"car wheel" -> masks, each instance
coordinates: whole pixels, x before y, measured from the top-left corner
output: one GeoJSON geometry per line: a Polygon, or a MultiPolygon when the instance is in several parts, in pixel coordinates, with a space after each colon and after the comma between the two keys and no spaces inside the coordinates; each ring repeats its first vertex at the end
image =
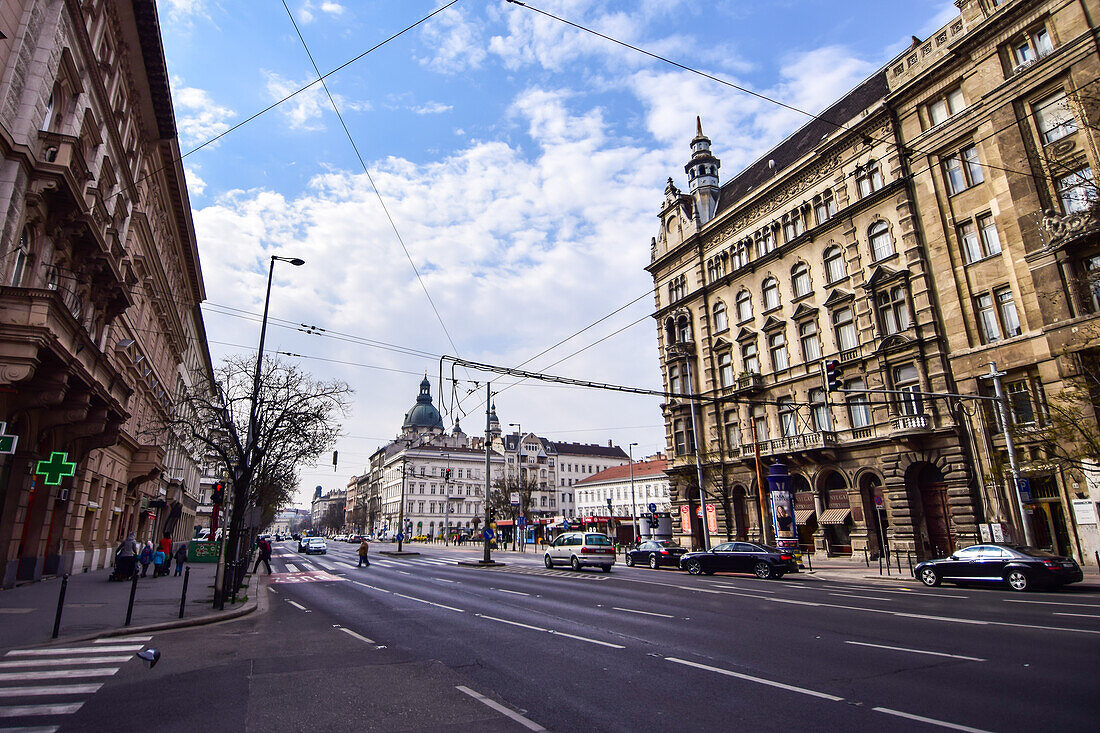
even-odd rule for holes
{"type": "Polygon", "coordinates": [[[579,560],[575,555],[571,559],[570,564],[571,568],[575,571],[581,570],[581,566],[579,560]]]}
{"type": "Polygon", "coordinates": [[[919,577],[922,583],[929,587],[934,587],[939,585],[942,579],[933,567],[926,567],[921,570],[919,577]]]}
{"type": "Polygon", "coordinates": [[[1030,579],[1024,571],[1017,569],[1013,569],[1008,572],[1005,579],[1013,590],[1020,591],[1025,591],[1029,589],[1031,585],[1030,579]]]}
{"type": "Polygon", "coordinates": [[[633,556],[628,553],[625,557],[625,563],[628,567],[632,567],[636,564],[633,556]]]}
{"type": "Polygon", "coordinates": [[[659,561],[656,555],[651,555],[649,559],[649,567],[653,569],[659,569],[660,565],[659,566],[659,561]]]}
{"type": "Polygon", "coordinates": [[[553,562],[549,554],[544,556],[544,563],[545,567],[549,569],[553,568],[553,562]]]}
{"type": "Polygon", "coordinates": [[[612,566],[610,565],[603,565],[601,570],[605,573],[610,573],[612,570],[612,566]]]}
{"type": "Polygon", "coordinates": [[[770,564],[760,560],[754,567],[754,574],[757,578],[764,579],[770,579],[774,577],[774,573],[770,564]]]}
{"type": "Polygon", "coordinates": [[[692,560],[687,563],[686,569],[688,573],[692,575],[698,575],[702,574],[703,570],[702,566],[699,560],[692,560]]]}

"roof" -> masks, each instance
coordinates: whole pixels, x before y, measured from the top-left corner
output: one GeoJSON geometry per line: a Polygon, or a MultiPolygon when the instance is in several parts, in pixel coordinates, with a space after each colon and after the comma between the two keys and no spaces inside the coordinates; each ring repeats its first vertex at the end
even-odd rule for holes
{"type": "Polygon", "coordinates": [[[798,130],[722,185],[716,216],[733,206],[752,190],[765,184],[774,177],[777,172],[782,171],[813,151],[825,136],[837,130],[837,126],[845,124],[877,101],[886,97],[888,90],[885,66],[850,91],[843,97],[798,130]]]}
{"type": "Polygon", "coordinates": [[[629,455],[617,446],[605,446],[596,444],[563,443],[557,442],[551,443],[557,451],[559,455],[576,455],[621,458],[629,460],[629,455]]]}
{"type": "MultiPolygon", "coordinates": [[[[611,467],[577,482],[573,486],[593,484],[624,479],[631,476],[631,464],[626,465],[611,467]]],[[[641,461],[633,463],[633,475],[636,480],[649,477],[664,476],[668,461],[663,458],[650,461],[641,461]]]]}

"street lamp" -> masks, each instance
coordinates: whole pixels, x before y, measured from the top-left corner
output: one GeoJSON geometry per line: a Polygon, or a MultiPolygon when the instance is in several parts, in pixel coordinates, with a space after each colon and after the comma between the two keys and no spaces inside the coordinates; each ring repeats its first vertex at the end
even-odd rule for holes
{"type": "Polygon", "coordinates": [[[449,522],[451,507],[451,499],[449,491],[450,457],[448,453],[441,453],[439,457],[445,458],[447,462],[447,466],[444,470],[444,480],[443,485],[445,498],[444,503],[445,525],[443,541],[445,546],[449,545],[449,539],[450,533],[449,522]]]}
{"type": "MultiPolygon", "coordinates": [[[[523,470],[520,464],[520,460],[523,437],[522,427],[520,423],[509,423],[509,427],[513,427],[517,428],[516,462],[516,473],[517,479],[515,484],[518,490],[523,486],[523,470]]],[[[516,492],[520,502],[513,511],[513,524],[512,528],[513,540],[513,551],[515,551],[520,547],[519,542],[519,529],[518,524],[519,514],[522,508],[522,490],[516,492]]],[[[510,496],[509,497],[509,505],[511,505],[510,496]]],[[[525,529],[526,527],[526,516],[525,518],[525,529]]],[[[525,549],[525,542],[523,546],[525,549]]]]}
{"type": "Polygon", "coordinates": [[[629,444],[628,448],[630,459],[630,473],[631,497],[633,524],[633,533],[634,545],[637,546],[639,537],[639,531],[636,500],[635,495],[634,472],[634,464],[632,454],[632,448],[638,445],[637,441],[629,444]]]}

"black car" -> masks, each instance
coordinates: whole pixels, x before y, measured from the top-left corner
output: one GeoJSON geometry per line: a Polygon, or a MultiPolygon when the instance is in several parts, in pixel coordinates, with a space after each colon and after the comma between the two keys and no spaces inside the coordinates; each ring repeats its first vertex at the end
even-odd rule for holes
{"type": "Polygon", "coordinates": [[[716,546],[708,552],[691,552],[683,555],[679,560],[680,567],[693,575],[728,572],[751,573],[762,579],[780,578],[787,573],[799,572],[793,554],[766,545],[744,542],[728,542],[716,546]]]}
{"type": "Polygon", "coordinates": [[[1006,583],[1014,590],[1023,591],[1036,586],[1057,587],[1083,580],[1083,573],[1077,562],[1071,558],[1058,556],[1043,550],[1006,544],[980,544],[959,550],[947,558],[932,559],[919,563],[914,571],[917,578],[927,586],[934,587],[944,580],[955,583],[982,582],[1006,583]]]}
{"type": "Polygon", "coordinates": [[[625,562],[628,567],[632,567],[638,564],[646,564],[653,569],[657,569],[663,565],[678,566],[680,558],[688,551],[669,540],[651,540],[642,542],[635,548],[625,552],[625,562]]]}

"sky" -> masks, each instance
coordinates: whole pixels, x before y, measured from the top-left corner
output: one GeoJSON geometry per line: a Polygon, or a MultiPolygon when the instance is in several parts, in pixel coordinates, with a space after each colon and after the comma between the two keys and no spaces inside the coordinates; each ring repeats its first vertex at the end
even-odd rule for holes
{"type": "Polygon", "coordinates": [[[256,350],[270,255],[303,258],[306,265],[276,264],[265,350],[317,377],[344,380],[355,390],[350,413],[344,420],[337,467],[326,454],[317,466],[302,466],[298,502],[305,506],[315,486],[338,490],[368,466],[371,453],[397,435],[426,372],[448,431],[457,418],[468,435],[484,432],[486,380],[492,382],[499,421],[554,440],[616,444],[642,458],[666,448],[659,398],[554,385],[445,366],[439,398],[442,355],[612,384],[661,389],[651,276],[645,270],[668,177],[686,191],[685,166],[698,115],[721,165],[722,183],[807,121],[806,117],[542,15],[532,7],[810,112],[818,112],[911,44],[911,36],[926,37],[958,12],[951,0],[803,0],[687,2],[676,0],[536,0],[523,7],[500,0],[461,0],[391,41],[361,54],[445,5],[449,0],[247,0],[159,0],[160,20],[207,297],[203,310],[213,360],[256,350]],[[232,128],[318,78],[313,62],[325,77],[340,117],[319,83],[229,132],[232,128]]]}

